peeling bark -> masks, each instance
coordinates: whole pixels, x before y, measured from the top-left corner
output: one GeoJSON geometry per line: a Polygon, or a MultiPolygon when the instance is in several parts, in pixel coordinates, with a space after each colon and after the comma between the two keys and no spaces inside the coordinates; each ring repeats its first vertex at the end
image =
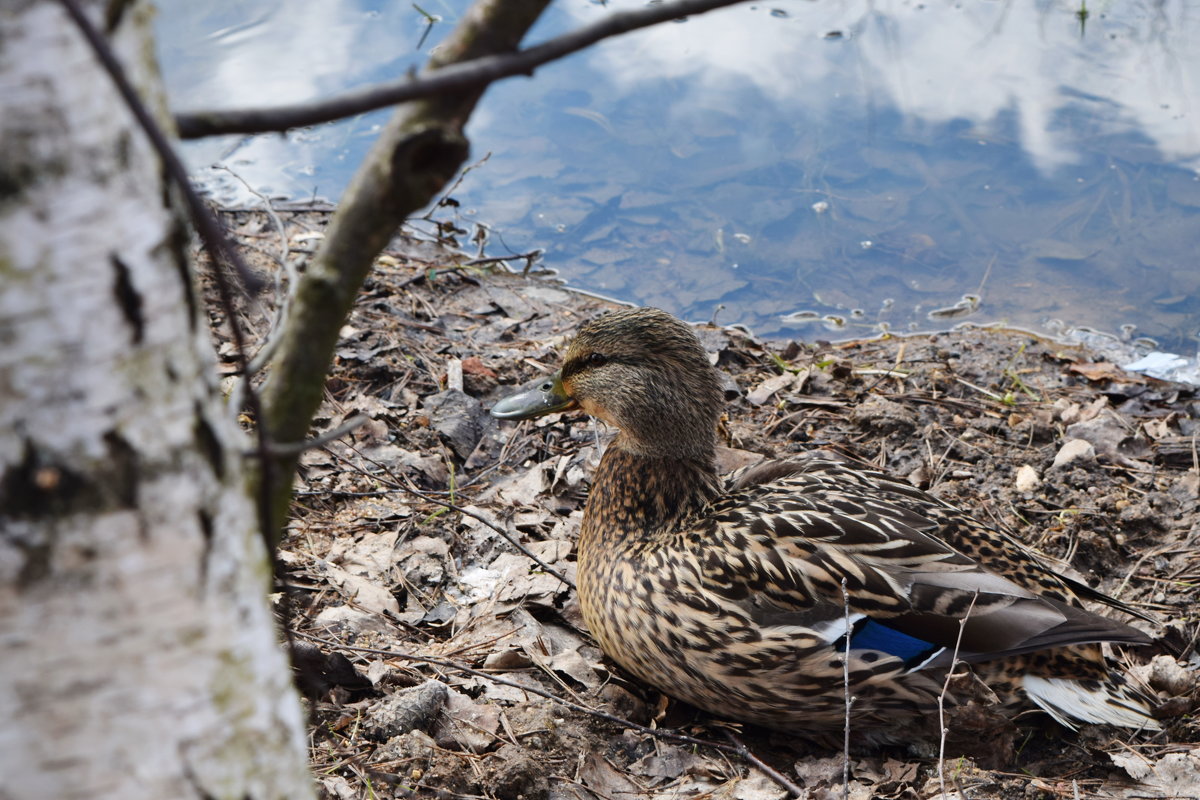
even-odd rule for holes
{"type": "MultiPolygon", "coordinates": [[[[0,718],[0,772],[4,797],[311,798],[301,714],[268,603],[269,572],[239,454],[246,444],[219,399],[206,327],[198,320],[180,221],[167,204],[159,164],[82,39],[57,4],[41,0],[6,5],[0,12],[0,409],[0,718]]],[[[162,104],[151,53],[147,3],[110,3],[107,31],[136,85],[162,104]]],[[[88,6],[96,19],[107,7],[95,1],[88,6]]]]}

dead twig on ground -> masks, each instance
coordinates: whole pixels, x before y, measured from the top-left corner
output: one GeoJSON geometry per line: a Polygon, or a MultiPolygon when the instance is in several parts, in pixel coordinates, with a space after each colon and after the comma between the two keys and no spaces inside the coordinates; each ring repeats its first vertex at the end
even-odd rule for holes
{"type": "Polygon", "coordinates": [[[938,699],[939,740],[938,777],[942,800],[946,800],[945,757],[946,738],[949,732],[945,719],[945,699],[949,689],[950,682],[955,676],[955,670],[959,663],[958,659],[963,633],[967,622],[973,610],[979,594],[978,589],[974,594],[966,612],[959,622],[959,627],[950,665],[940,693],[938,699]]]}

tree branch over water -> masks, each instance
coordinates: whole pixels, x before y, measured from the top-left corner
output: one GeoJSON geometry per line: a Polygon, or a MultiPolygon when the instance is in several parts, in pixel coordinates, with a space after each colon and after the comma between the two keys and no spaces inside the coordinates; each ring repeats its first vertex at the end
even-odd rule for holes
{"type": "Polygon", "coordinates": [[[531,75],[537,67],[583,49],[601,40],[653,25],[737,4],[746,0],[676,0],[634,10],[613,12],[598,21],[525,50],[486,56],[342,94],[320,101],[261,109],[204,110],[177,114],[175,119],[181,139],[192,139],[225,134],[246,134],[284,131],[293,128],[324,123],[404,102],[472,88],[481,88],[495,81],[516,75],[531,75]]]}

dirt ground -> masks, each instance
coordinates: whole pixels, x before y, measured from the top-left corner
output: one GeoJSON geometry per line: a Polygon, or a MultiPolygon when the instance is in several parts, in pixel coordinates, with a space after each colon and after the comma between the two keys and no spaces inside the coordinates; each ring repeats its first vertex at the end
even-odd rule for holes
{"type": "MultiPolygon", "coordinates": [[[[1009,530],[1089,582],[1152,616],[1162,624],[1132,623],[1158,636],[1158,646],[1128,650],[1122,656],[1159,697],[1164,731],[1153,736],[1097,727],[1066,731],[1038,712],[955,739],[941,759],[936,742],[846,756],[786,736],[716,720],[631,681],[603,657],[582,624],[573,588],[574,545],[588,484],[608,431],[576,413],[521,423],[496,423],[486,410],[511,387],[553,369],[574,328],[610,304],[565,290],[547,277],[511,275],[429,243],[401,237],[377,265],[343,334],[314,433],[333,429],[359,414],[367,420],[349,436],[304,455],[290,528],[279,555],[287,574],[288,611],[310,698],[312,766],[327,796],[617,800],[702,797],[779,800],[792,788],[812,798],[1139,798],[1200,797],[1200,740],[1196,595],[1200,580],[1199,468],[1200,396],[1195,389],[1126,373],[1082,350],[1016,331],[969,329],[931,335],[848,342],[762,342],[737,329],[706,326],[697,330],[728,380],[728,409],[722,432],[729,467],[821,447],[894,473],[1009,530]]],[[[263,213],[227,212],[226,219],[255,268],[276,277],[281,254],[302,267],[328,216],[321,211],[279,211],[278,226],[263,213]]],[[[210,305],[222,370],[234,372],[233,352],[219,307],[210,305]]],[[[253,305],[244,318],[258,337],[267,332],[272,303],[253,305]]]]}

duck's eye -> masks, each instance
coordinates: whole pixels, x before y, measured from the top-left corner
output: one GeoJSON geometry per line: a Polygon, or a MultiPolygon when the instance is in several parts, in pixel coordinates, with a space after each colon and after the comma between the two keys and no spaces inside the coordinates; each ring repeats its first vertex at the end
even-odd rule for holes
{"type": "Polygon", "coordinates": [[[587,364],[591,367],[598,367],[602,366],[608,362],[608,358],[603,353],[597,352],[592,352],[587,358],[587,364]]]}

